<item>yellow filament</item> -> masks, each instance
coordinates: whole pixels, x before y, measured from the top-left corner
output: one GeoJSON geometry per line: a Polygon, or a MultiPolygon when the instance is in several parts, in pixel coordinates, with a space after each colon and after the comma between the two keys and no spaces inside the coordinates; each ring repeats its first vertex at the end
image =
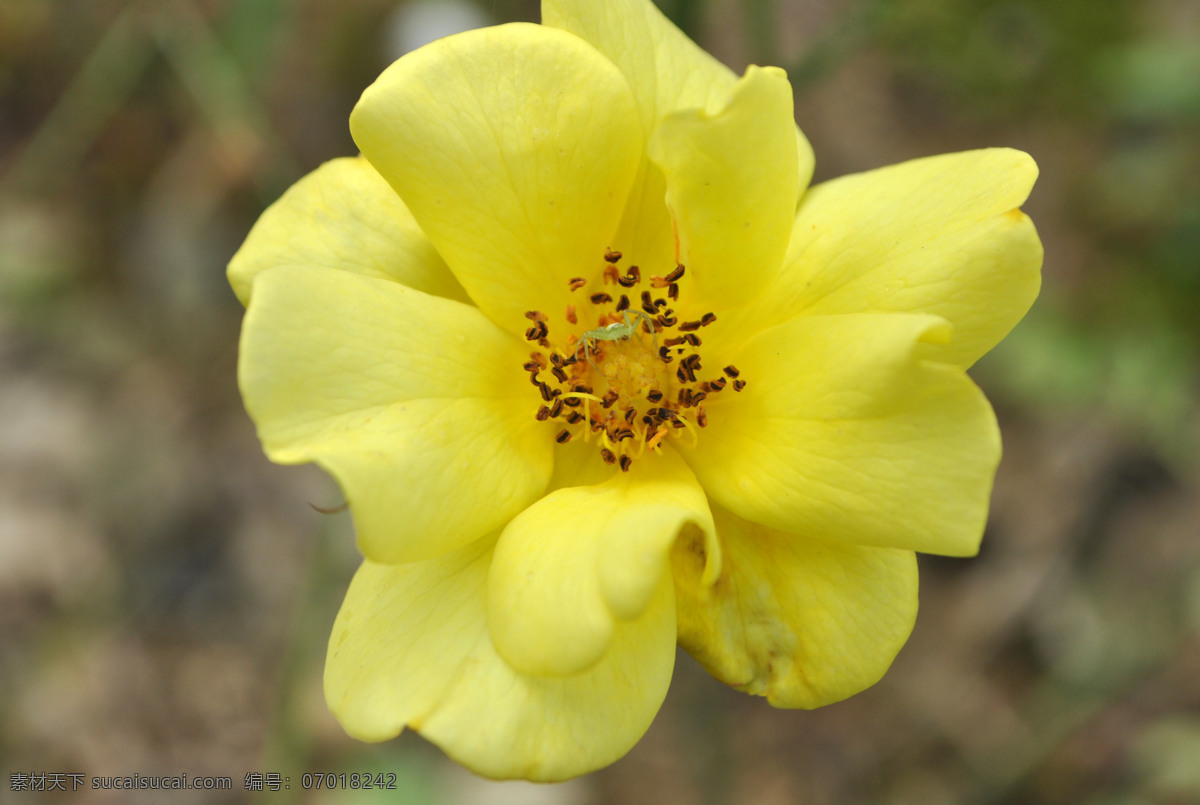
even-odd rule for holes
{"type": "Polygon", "coordinates": [[[684,424],[692,438],[691,443],[686,445],[689,449],[694,447],[698,444],[699,436],[698,431],[686,417],[677,413],[676,418],[684,424]]]}
{"type": "Polygon", "coordinates": [[[598,402],[603,403],[603,399],[595,395],[579,392],[567,392],[560,395],[561,398],[575,398],[595,401],[598,402]]]}
{"type": "Polygon", "coordinates": [[[591,394],[580,392],[568,392],[561,395],[561,398],[574,398],[584,400],[584,440],[586,444],[590,438],[591,425],[590,408],[587,401],[594,401],[603,403],[603,399],[591,394]]]}
{"type": "Polygon", "coordinates": [[[639,432],[635,430],[635,437],[638,443],[638,450],[636,454],[630,457],[634,459],[640,459],[645,450],[646,444],[645,436],[647,431],[644,428],[639,432]]]}
{"type": "Polygon", "coordinates": [[[656,453],[660,455],[659,445],[667,436],[669,428],[663,425],[659,430],[657,430],[647,443],[647,447],[651,449],[656,453]]]}

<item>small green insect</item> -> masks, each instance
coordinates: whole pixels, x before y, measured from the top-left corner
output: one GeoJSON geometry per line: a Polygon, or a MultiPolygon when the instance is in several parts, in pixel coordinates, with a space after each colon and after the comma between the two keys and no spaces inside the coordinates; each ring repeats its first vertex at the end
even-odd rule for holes
{"type": "MultiPolygon", "coordinates": [[[[643,325],[652,336],[656,333],[652,320],[645,312],[625,310],[624,315],[624,322],[616,322],[584,332],[581,336],[576,348],[576,357],[580,346],[582,345],[586,359],[599,372],[599,368],[591,357],[592,343],[599,341],[620,341],[630,339],[637,330],[638,326],[643,325]]],[[[655,335],[655,346],[657,350],[657,340],[655,335]]]]}

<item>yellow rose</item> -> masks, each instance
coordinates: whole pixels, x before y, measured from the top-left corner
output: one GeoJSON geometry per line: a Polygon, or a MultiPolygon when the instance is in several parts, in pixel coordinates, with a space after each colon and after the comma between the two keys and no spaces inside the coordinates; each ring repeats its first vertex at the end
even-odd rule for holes
{"type": "Polygon", "coordinates": [[[646,0],[544,0],[544,25],[511,24],[448,37],[399,59],[365,92],[350,121],[363,157],[331,161],[300,181],[264,214],[229,267],[230,282],[246,306],[239,384],[268,456],[281,463],[318,462],[337,478],[353,513],[364,563],[352,583],[330,641],[325,686],[330,708],[353,737],[384,741],[410,726],[481,775],[555,781],[596,769],[622,756],[645,732],[666,694],[678,641],[721,680],[784,707],[815,707],[850,696],[880,679],[911,630],[917,607],[916,550],[964,557],[977,551],[1001,444],[991,407],[964,371],[1013,327],[1037,296],[1042,251],[1032,223],[1019,209],[1037,174],[1022,152],[992,149],[919,160],[810,187],[812,151],[794,125],[790,84],[779,69],[752,67],[739,79],[688,40],[646,0]]]}

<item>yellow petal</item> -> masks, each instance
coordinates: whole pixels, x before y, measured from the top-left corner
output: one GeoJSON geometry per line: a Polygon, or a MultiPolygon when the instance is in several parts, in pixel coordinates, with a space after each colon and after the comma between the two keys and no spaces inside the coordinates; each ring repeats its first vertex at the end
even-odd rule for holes
{"type": "Polygon", "coordinates": [[[781,530],[816,538],[958,556],[976,553],[985,522],[993,476],[1000,457],[999,433],[989,403],[960,368],[919,358],[922,347],[947,340],[950,327],[938,317],[909,314],[862,314],[837,316],[802,316],[766,331],[746,344],[736,364],[748,386],[739,394],[727,389],[709,407],[707,428],[697,448],[685,455],[710,497],[743,518],[781,530]]]}
{"type": "Polygon", "coordinates": [[[333,628],[325,674],[325,692],[330,708],[349,734],[364,741],[387,740],[409,725],[475,772],[493,778],[522,778],[544,781],[567,779],[605,766],[625,754],[644,734],[664,698],[672,672],[675,650],[674,600],[669,576],[664,574],[640,617],[617,625],[607,654],[584,673],[563,677],[540,677],[517,672],[497,654],[488,635],[485,590],[492,554],[490,538],[461,550],[426,562],[393,566],[365,562],[354,578],[333,628]]]}
{"type": "Polygon", "coordinates": [[[595,443],[573,440],[564,444],[556,445],[554,471],[547,488],[547,493],[567,487],[588,486],[600,484],[612,478],[620,470],[615,466],[604,463],[600,458],[595,443]]]}
{"type": "MultiPolygon", "coordinates": [[[[736,74],[690,40],[648,0],[607,0],[600,4],[593,0],[542,0],[542,24],[569,31],[584,39],[621,69],[634,93],[647,140],[664,116],[686,109],[700,109],[714,114],[725,105],[738,80],[736,74]]],[[[811,146],[799,129],[795,129],[799,158],[797,164],[798,188],[801,192],[811,179],[814,164],[811,146]]]]}
{"type": "MultiPolygon", "coordinates": [[[[684,532],[706,535],[711,546],[713,530],[706,498],[688,467],[668,450],[663,456],[644,457],[627,473],[619,473],[600,485],[557,489],[517,516],[501,534],[488,580],[488,616],[492,639],[500,655],[517,670],[537,675],[566,675],[584,671],[605,656],[620,622],[640,617],[667,574],[669,548],[684,532]]],[[[719,573],[719,554],[709,553],[709,576],[719,573]]]]}
{"type": "Polygon", "coordinates": [[[643,142],[632,95],[620,72],[585,42],[564,32],[535,25],[515,24],[476,30],[439,40],[398,60],[366,91],[351,115],[351,132],[365,156],[399,193],[434,246],[483,312],[510,332],[525,329],[524,311],[535,309],[558,315],[569,302],[567,279],[599,274],[605,248],[610,245],[641,157],[643,142]]]}
{"type": "Polygon", "coordinates": [[[1008,149],[989,149],[927,158],[830,181],[809,189],[798,212],[783,271],[770,289],[739,323],[728,317],[719,336],[737,340],[739,332],[754,333],[803,312],[810,315],[875,312],[921,312],[939,315],[954,324],[953,336],[947,344],[929,348],[927,356],[967,368],[1003,338],[1029,309],[1039,290],[1042,248],[1033,224],[1018,208],[1026,200],[1038,171],[1029,155],[1008,149]]]}
{"type": "Polygon", "coordinates": [[[794,220],[797,189],[797,154],[790,85],[781,69],[751,67],[736,87],[726,106],[712,115],[700,109],[675,113],[663,120],[650,144],[650,158],[663,170],[667,188],[666,202],[676,224],[682,262],[689,268],[700,299],[729,306],[756,296],[774,277],[782,263],[794,220]]]}
{"type": "Polygon", "coordinates": [[[874,684],[882,677],[911,632],[917,612],[917,565],[913,552],[810,539],[752,524],[716,506],[713,512],[722,552],[722,573],[714,585],[701,582],[702,565],[681,549],[673,557],[680,644],[720,680],[749,693],[766,696],[773,706],[813,708],[844,699],[874,684]]]}
{"type": "Polygon", "coordinates": [[[620,225],[613,241],[623,254],[624,266],[637,265],[643,269],[645,276],[662,275],[670,272],[675,266],[675,243],[670,214],[665,203],[666,183],[661,170],[647,159],[643,159],[628,199],[620,225]]]}
{"type": "Polygon", "coordinates": [[[467,295],[420,229],[405,205],[371,166],[362,158],[333,159],[301,179],[263,213],[228,266],[228,279],[242,303],[248,305],[253,279],[266,268],[293,265],[321,266],[392,280],[427,293],[466,302],[467,295]]]}
{"type": "Polygon", "coordinates": [[[648,0],[610,0],[602,4],[584,0],[542,0],[542,19],[545,26],[563,29],[581,37],[620,68],[634,92],[645,131],[650,133],[661,117],[677,110],[691,108],[718,108],[725,100],[738,79],[733,72],[690,40],[648,0]]]}
{"type": "Polygon", "coordinates": [[[535,422],[520,367],[524,354],[521,343],[503,333],[471,306],[422,293],[389,281],[321,268],[274,268],[259,274],[243,326],[239,379],[244,400],[269,458],[280,463],[318,462],[337,478],[354,515],[360,550],[376,561],[412,561],[459,547],[500,526],[539,495],[550,477],[553,441],[543,424],[535,422]]]}

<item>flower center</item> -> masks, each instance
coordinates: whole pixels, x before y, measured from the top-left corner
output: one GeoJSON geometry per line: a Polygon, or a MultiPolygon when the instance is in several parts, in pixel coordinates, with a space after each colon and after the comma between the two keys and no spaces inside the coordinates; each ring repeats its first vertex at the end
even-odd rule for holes
{"type": "MultiPolygon", "coordinates": [[[[667,438],[678,438],[691,447],[697,443],[700,429],[707,426],[706,403],[730,385],[737,392],[747,385],[732,364],[705,380],[701,356],[701,331],[717,320],[712,311],[690,320],[681,320],[675,309],[686,267],[679,265],[667,275],[649,277],[648,289],[637,290],[643,284],[640,269],[633,265],[623,274],[617,267],[622,253],[606,249],[602,284],[615,288],[581,295],[580,305],[568,304],[564,313],[568,334],[562,342],[551,337],[549,315],[539,311],[527,311],[532,326],[525,332],[527,340],[537,343],[544,351],[534,351],[523,366],[543,400],[535,415],[539,421],[558,420],[563,424],[555,437],[559,443],[595,437],[603,460],[625,471],[648,450],[656,453],[667,438]],[[582,329],[581,320],[597,322],[593,329],[582,329]]],[[[581,277],[568,281],[571,292],[584,290],[589,281],[581,277]]]]}

